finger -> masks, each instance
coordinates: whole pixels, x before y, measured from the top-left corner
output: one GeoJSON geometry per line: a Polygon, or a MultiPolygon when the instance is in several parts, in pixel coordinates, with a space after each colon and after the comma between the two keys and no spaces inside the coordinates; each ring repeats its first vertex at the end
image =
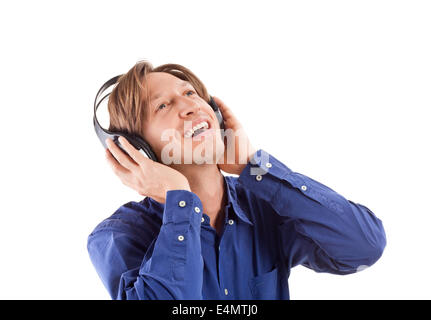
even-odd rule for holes
{"type": "Polygon", "coordinates": [[[219,107],[225,121],[237,121],[236,117],[235,116],[231,110],[222,100],[215,96],[212,96],[215,101],[219,107]]]}
{"type": "Polygon", "coordinates": [[[122,166],[118,162],[115,158],[110,152],[109,149],[106,149],[106,157],[114,172],[120,179],[123,184],[128,187],[134,190],[136,190],[136,183],[134,182],[133,175],[130,171],[122,166]]]}
{"type": "Polygon", "coordinates": [[[228,128],[235,130],[242,127],[241,123],[239,121],[235,116],[229,107],[218,98],[213,96],[213,97],[217,104],[218,105],[223,117],[225,124],[225,128],[230,129],[228,128]]]}
{"type": "Polygon", "coordinates": [[[137,168],[137,164],[114,143],[111,139],[107,138],[106,141],[105,141],[109,149],[109,150],[115,158],[122,166],[131,171],[133,171],[137,168]]]}
{"type": "Polygon", "coordinates": [[[138,165],[140,165],[153,162],[154,161],[146,157],[133,146],[127,139],[120,135],[119,140],[122,146],[138,165]]]}
{"type": "Polygon", "coordinates": [[[108,163],[111,167],[114,172],[117,176],[128,174],[130,171],[122,166],[114,157],[109,150],[110,149],[106,149],[106,158],[108,163]]]}

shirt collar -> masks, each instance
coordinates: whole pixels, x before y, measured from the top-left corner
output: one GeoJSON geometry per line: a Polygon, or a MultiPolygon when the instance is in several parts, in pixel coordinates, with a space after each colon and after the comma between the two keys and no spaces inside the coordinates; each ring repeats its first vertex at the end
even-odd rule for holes
{"type": "MultiPolygon", "coordinates": [[[[254,226],[254,225],[249,219],[243,210],[238,202],[238,196],[236,190],[236,186],[238,178],[230,176],[225,176],[223,175],[226,187],[227,197],[227,208],[231,207],[238,218],[249,225],[254,226]]],[[[152,198],[147,197],[140,202],[145,205],[150,212],[154,212],[162,219],[164,207],[164,204],[160,203],[152,198]]],[[[232,210],[228,210],[229,213],[232,210]]]]}
{"type": "Polygon", "coordinates": [[[224,178],[226,185],[226,189],[228,197],[228,206],[230,205],[237,216],[244,222],[248,224],[253,226],[254,224],[250,221],[248,217],[242,209],[238,201],[238,197],[236,190],[236,186],[237,180],[238,178],[230,176],[224,176],[224,178]]]}

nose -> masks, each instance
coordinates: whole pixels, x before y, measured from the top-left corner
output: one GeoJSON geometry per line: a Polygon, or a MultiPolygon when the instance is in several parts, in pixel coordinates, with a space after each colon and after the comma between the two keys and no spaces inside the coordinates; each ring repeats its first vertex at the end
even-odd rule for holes
{"type": "Polygon", "coordinates": [[[183,98],[178,105],[179,105],[179,113],[180,117],[185,119],[196,113],[198,113],[200,109],[201,108],[197,102],[190,99],[186,97],[183,97],[183,98]]]}

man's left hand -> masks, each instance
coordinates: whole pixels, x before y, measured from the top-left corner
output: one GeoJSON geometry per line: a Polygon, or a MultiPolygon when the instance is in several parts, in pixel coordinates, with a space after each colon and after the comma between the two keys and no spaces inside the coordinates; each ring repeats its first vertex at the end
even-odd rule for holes
{"type": "Polygon", "coordinates": [[[224,156],[223,163],[217,163],[218,167],[225,172],[240,175],[243,170],[246,166],[248,162],[257,150],[252,145],[242,126],[229,107],[220,99],[214,96],[212,96],[214,100],[218,105],[224,120],[225,130],[225,134],[227,137],[225,144],[224,156]],[[233,136],[234,138],[234,144],[233,141],[233,136]]]}

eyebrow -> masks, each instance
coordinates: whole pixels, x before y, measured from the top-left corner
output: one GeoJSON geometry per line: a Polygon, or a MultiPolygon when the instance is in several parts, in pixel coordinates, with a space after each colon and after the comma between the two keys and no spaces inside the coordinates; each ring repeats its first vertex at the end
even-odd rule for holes
{"type": "MultiPolygon", "coordinates": [[[[150,98],[150,101],[154,101],[156,100],[163,95],[163,93],[159,93],[150,98]]],[[[185,81],[184,81],[179,85],[182,87],[184,87],[190,84],[191,85],[189,82],[185,81]]]]}

